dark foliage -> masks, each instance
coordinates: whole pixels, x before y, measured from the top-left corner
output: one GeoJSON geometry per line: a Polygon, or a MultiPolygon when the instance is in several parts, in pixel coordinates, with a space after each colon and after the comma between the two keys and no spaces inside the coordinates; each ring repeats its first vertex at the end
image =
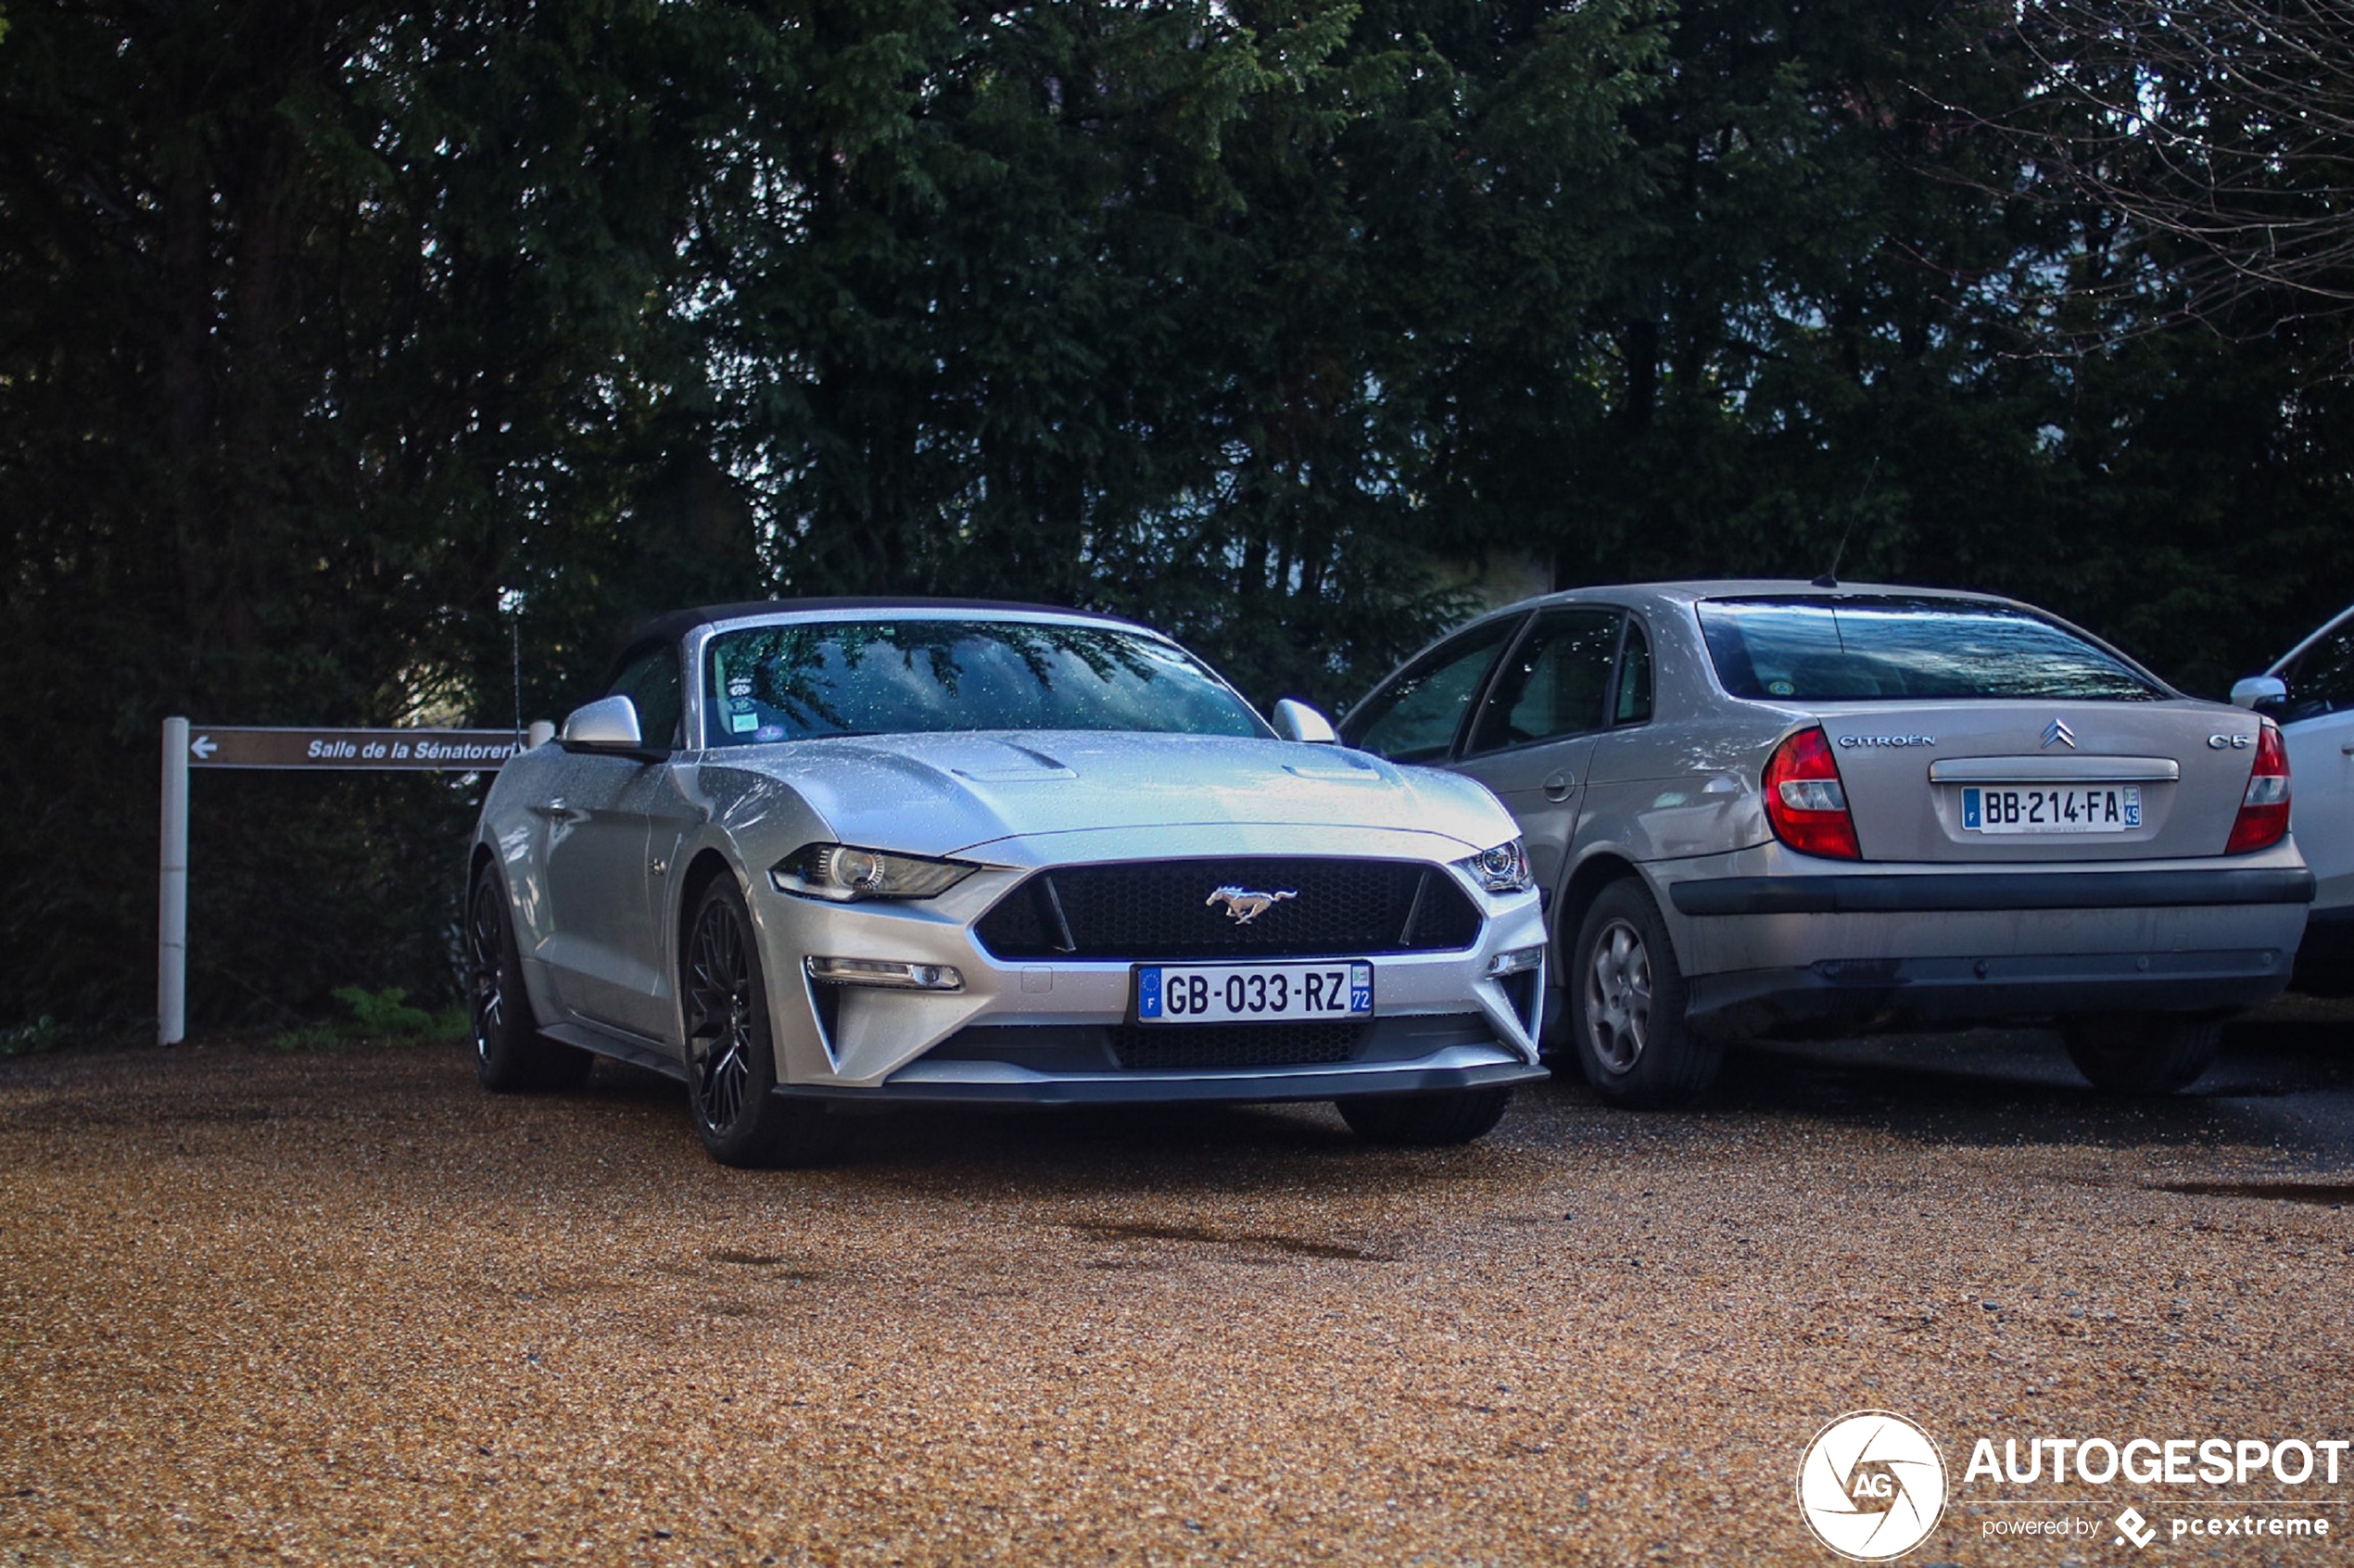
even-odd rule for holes
{"type": "MultiPolygon", "coordinates": [[[[158,720],[169,713],[241,723],[349,723],[512,713],[500,589],[527,589],[534,712],[608,651],[610,582],[637,571],[615,524],[640,485],[655,518],[695,470],[663,446],[674,388],[695,364],[667,305],[709,123],[769,35],[730,13],[620,3],[550,7],[487,4],[429,14],[306,4],[11,5],[0,64],[0,515],[9,539],[0,729],[29,741],[0,765],[0,886],[6,890],[0,1008],[120,1017],[149,1006],[158,720]]],[[[445,941],[470,793],[421,781],[282,781],[216,776],[199,780],[192,915],[199,1014],[312,1005],[351,979],[446,995],[445,941]]]]}
{"type": "MultiPolygon", "coordinates": [[[[171,712],[239,723],[477,722],[556,715],[583,695],[631,622],[677,604],[781,592],[920,590],[1114,607],[1173,628],[1262,699],[1295,693],[1336,706],[1463,609],[1462,563],[1528,559],[1559,580],[1821,571],[2010,590],[2078,616],[2192,687],[2215,691],[2354,594],[2347,381],[2317,377],[2299,316],[2248,290],[2186,310],[2205,273],[2130,232],[2123,197],[2049,179],[2015,132],[2030,102],[2040,135],[2102,134],[2102,99],[2044,93],[2055,56],[2010,10],[1917,0],[1642,0],[963,6],[942,0],[789,5],[588,0],[569,6],[8,3],[0,49],[0,525],[6,537],[1,1016],[135,1019],[150,1006],[158,720],[171,712]]],[[[321,1010],[349,982],[443,1001],[472,781],[207,775],[197,780],[192,967],[198,1020],[321,1010]]]]}

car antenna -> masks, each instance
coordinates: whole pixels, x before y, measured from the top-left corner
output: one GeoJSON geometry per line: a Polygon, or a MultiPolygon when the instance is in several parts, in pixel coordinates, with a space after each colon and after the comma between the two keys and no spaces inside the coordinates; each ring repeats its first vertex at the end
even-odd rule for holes
{"type": "Polygon", "coordinates": [[[520,626],[524,599],[521,590],[500,589],[499,608],[507,614],[510,621],[514,728],[519,738],[526,732],[522,717],[521,692],[520,626]]]}
{"type": "Polygon", "coordinates": [[[1818,588],[1836,588],[1839,585],[1836,575],[1856,520],[1876,479],[1880,459],[1876,455],[1865,484],[1851,510],[1850,516],[1829,569],[1810,582],[1810,586],[1818,588]]]}

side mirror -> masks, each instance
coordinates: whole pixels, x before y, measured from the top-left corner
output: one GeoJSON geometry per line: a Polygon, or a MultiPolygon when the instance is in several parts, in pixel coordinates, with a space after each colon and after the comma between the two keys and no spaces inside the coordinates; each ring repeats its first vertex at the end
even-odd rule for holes
{"type": "Polygon", "coordinates": [[[639,752],[644,749],[639,717],[633,702],[626,695],[614,695],[596,700],[574,711],[565,720],[561,735],[561,744],[567,750],[604,752],[639,752]]]}
{"type": "Polygon", "coordinates": [[[2246,677],[2235,682],[2230,691],[2230,700],[2234,706],[2259,711],[2265,711],[2285,705],[2288,694],[2285,683],[2276,677],[2264,675],[2246,677]]]}
{"type": "Polygon", "coordinates": [[[1287,698],[1279,701],[1272,709],[1272,723],[1280,738],[1291,741],[1316,744],[1333,744],[1337,742],[1338,737],[1330,720],[1318,709],[1305,702],[1287,698]]]}

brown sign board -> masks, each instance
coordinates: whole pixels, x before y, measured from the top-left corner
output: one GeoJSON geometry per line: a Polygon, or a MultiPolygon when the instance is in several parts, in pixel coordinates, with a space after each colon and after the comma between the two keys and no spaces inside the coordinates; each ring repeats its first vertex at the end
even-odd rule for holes
{"type": "Polygon", "coordinates": [[[513,730],[412,728],[318,728],[200,726],[190,725],[187,764],[192,767],[299,770],[323,769],[494,771],[521,748],[522,739],[513,730]]]}

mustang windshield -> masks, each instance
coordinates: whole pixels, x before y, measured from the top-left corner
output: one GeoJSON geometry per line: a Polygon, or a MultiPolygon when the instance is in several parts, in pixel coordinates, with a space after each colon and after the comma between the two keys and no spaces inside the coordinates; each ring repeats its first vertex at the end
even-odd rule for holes
{"type": "Polygon", "coordinates": [[[2167,693],[2136,668],[2059,626],[2018,607],[1968,601],[1885,598],[1705,600],[1696,607],[1712,660],[1726,691],[1739,698],[1811,702],[1910,699],[2153,700],[2167,693]]]}
{"type": "Polygon", "coordinates": [[[1256,714],[1203,666],[1171,645],[1114,627],[1032,622],[910,619],[790,624],[716,634],[707,646],[707,745],[718,747],[833,736],[1007,729],[1132,731],[1261,738],[1271,734],[1256,714]]]}

